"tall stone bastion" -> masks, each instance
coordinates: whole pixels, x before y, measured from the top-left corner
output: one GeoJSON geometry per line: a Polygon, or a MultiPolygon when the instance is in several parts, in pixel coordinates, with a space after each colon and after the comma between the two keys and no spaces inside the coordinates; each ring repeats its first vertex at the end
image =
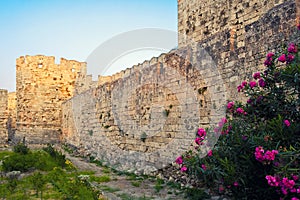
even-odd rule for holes
{"type": "MultiPolygon", "coordinates": [[[[253,73],[264,69],[265,54],[293,42],[299,41],[299,34],[296,27],[299,23],[300,1],[296,0],[248,0],[244,1],[236,0],[229,1],[225,0],[192,1],[178,0],[178,48],[110,76],[98,76],[98,81],[93,81],[92,76],[87,74],[88,63],[61,58],[60,63],[56,65],[54,56],[35,55],[37,56],[20,56],[16,62],[16,73],[17,87],[15,93],[10,93],[5,90],[0,90],[0,142],[3,146],[9,142],[17,143],[23,140],[31,144],[64,143],[74,146],[86,156],[92,156],[120,170],[129,170],[147,174],[164,167],[173,162],[177,156],[193,147],[194,138],[199,127],[207,128],[216,125],[225,114],[225,103],[232,99],[243,100],[243,97],[238,94],[236,88],[241,81],[251,79],[253,73]]],[[[208,138],[208,146],[203,149],[203,155],[214,145],[218,138],[217,134],[211,134],[208,138]]]]}

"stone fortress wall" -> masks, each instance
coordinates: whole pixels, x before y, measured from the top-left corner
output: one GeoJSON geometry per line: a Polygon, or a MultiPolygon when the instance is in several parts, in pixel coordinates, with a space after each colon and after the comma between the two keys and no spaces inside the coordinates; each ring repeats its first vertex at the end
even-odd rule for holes
{"type": "MultiPolygon", "coordinates": [[[[91,155],[123,170],[136,170],[147,173],[162,167],[173,161],[181,153],[190,147],[198,127],[207,127],[212,124],[216,124],[224,114],[224,106],[227,101],[234,98],[241,99],[236,90],[237,85],[243,80],[250,80],[252,73],[264,68],[263,63],[266,53],[298,39],[296,27],[296,8],[300,3],[296,1],[271,0],[267,1],[215,0],[204,1],[190,0],[178,0],[178,18],[179,48],[175,50],[110,76],[99,76],[97,82],[93,81],[91,76],[86,74],[86,63],[61,59],[60,65],[54,64],[54,57],[40,56],[29,56],[17,58],[17,88],[16,95],[17,99],[16,108],[16,128],[15,139],[21,139],[25,137],[28,142],[44,143],[59,141],[68,143],[77,147],[87,155],[91,155]]],[[[5,136],[6,122],[0,125],[4,130],[0,135],[5,136]]],[[[2,109],[9,104],[2,100],[2,109]]],[[[8,94],[1,93],[4,99],[8,99],[8,94]]],[[[215,138],[210,138],[212,146],[215,138]]],[[[3,117],[2,122],[7,118],[3,117]]]]}
{"type": "Polygon", "coordinates": [[[9,92],[6,90],[0,89],[0,145],[5,143],[12,139],[15,132],[16,126],[16,93],[14,92],[9,92]]]}
{"type": "Polygon", "coordinates": [[[222,116],[222,106],[230,99],[243,99],[238,94],[236,88],[241,81],[250,79],[253,73],[264,68],[263,64],[266,53],[298,39],[296,26],[296,5],[294,1],[217,1],[208,1],[204,3],[200,1],[180,1],[178,2],[179,30],[179,49],[160,56],[111,76],[99,78],[97,87],[82,93],[63,103],[63,123],[62,128],[64,141],[81,148],[87,155],[91,154],[96,158],[104,160],[121,169],[134,169],[143,172],[148,172],[162,167],[171,162],[182,152],[189,149],[198,127],[206,127],[217,122],[222,116]],[[163,119],[163,124],[157,125],[163,119]],[[223,19],[223,24],[218,20],[223,19]],[[190,24],[195,23],[195,28],[190,24]],[[167,116],[162,113],[168,112],[167,116]]]}
{"type": "Polygon", "coordinates": [[[203,43],[204,47],[212,54],[214,54],[218,63],[219,69],[223,74],[223,80],[228,80],[227,89],[229,98],[237,97],[236,89],[234,89],[241,80],[249,79],[253,72],[264,68],[263,64],[266,52],[277,49],[282,45],[286,45],[288,39],[293,33],[296,22],[296,1],[284,0],[261,0],[257,1],[249,0],[218,0],[200,1],[178,0],[178,17],[179,47],[188,45],[191,41],[203,43]]]}
{"type": "MultiPolygon", "coordinates": [[[[191,0],[178,0],[178,22],[179,42],[179,46],[185,46],[191,42],[189,41],[201,41],[224,31],[229,32],[231,38],[231,44],[236,43],[237,48],[241,47],[245,45],[245,38],[248,25],[252,24],[257,21],[270,10],[279,5],[285,2],[291,2],[288,0],[209,0],[205,1],[191,0]]],[[[270,21],[267,23],[275,23],[270,21]]]]}
{"type": "Polygon", "coordinates": [[[8,91],[6,90],[0,89],[0,141],[7,141],[8,137],[7,125],[8,113],[7,109],[8,107],[8,91]]]}
{"type": "Polygon", "coordinates": [[[79,72],[86,70],[86,63],[72,60],[67,60],[61,57],[60,64],[55,64],[55,58],[50,56],[36,55],[38,56],[23,56],[17,59],[16,73],[17,79],[16,89],[17,101],[16,138],[18,141],[24,138],[30,143],[45,143],[58,141],[61,131],[61,103],[74,96],[75,87],[79,72]]]}
{"type": "Polygon", "coordinates": [[[9,92],[8,95],[8,108],[7,106],[8,112],[7,126],[8,136],[8,140],[11,141],[15,138],[14,137],[16,129],[16,120],[17,108],[16,110],[17,105],[17,101],[16,92],[9,92]]]}
{"type": "Polygon", "coordinates": [[[173,161],[174,157],[189,147],[199,125],[208,126],[212,101],[217,102],[219,98],[225,99],[219,96],[212,99],[200,70],[190,64],[188,54],[179,57],[175,51],[150,60],[109,77],[99,77],[98,87],[94,88],[75,96],[63,104],[63,119],[62,129],[64,141],[81,148],[87,153],[104,160],[121,169],[137,169],[147,173],[161,167],[173,161]]]}

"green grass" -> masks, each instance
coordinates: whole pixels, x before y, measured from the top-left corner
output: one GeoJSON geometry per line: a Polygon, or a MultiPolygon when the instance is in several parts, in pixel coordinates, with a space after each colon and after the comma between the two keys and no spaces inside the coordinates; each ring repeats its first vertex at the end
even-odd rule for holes
{"type": "Polygon", "coordinates": [[[141,183],[142,182],[137,181],[133,181],[132,180],[131,185],[135,187],[140,187],[141,183]]]}
{"type": "Polygon", "coordinates": [[[176,189],[181,189],[181,184],[171,181],[169,181],[169,183],[168,181],[166,185],[171,188],[176,189]]]}
{"type": "Polygon", "coordinates": [[[164,180],[160,179],[157,179],[156,182],[155,186],[154,187],[154,188],[157,193],[161,191],[159,190],[162,190],[164,186],[164,180]]]}
{"type": "Polygon", "coordinates": [[[108,167],[104,167],[102,170],[103,173],[107,174],[111,173],[111,171],[108,167]]]}
{"type": "Polygon", "coordinates": [[[100,185],[100,189],[103,191],[104,191],[112,193],[119,191],[121,190],[118,188],[113,188],[106,185],[100,185]]]}
{"type": "Polygon", "coordinates": [[[82,175],[93,175],[96,173],[93,171],[80,171],[79,173],[82,175]]]}
{"type": "Polygon", "coordinates": [[[185,192],[185,197],[189,200],[193,200],[206,199],[210,198],[210,194],[209,196],[203,189],[191,188],[187,188],[185,192]]]}
{"type": "Polygon", "coordinates": [[[134,174],[127,174],[126,177],[127,175],[126,180],[138,180],[138,176],[134,174]]]}
{"type": "Polygon", "coordinates": [[[110,176],[104,175],[102,176],[97,177],[99,176],[91,176],[91,181],[94,181],[98,183],[108,182],[112,181],[111,180],[110,176]]]}
{"type": "Polygon", "coordinates": [[[120,194],[118,194],[118,198],[119,197],[123,200],[151,200],[154,198],[150,197],[145,197],[147,196],[141,197],[137,197],[124,193],[120,194]]]}
{"type": "MultiPolygon", "coordinates": [[[[26,200],[27,199],[72,199],[76,200],[87,199],[92,200],[98,198],[99,191],[96,191],[92,188],[87,180],[82,180],[78,175],[86,175],[93,177],[94,171],[85,171],[79,172],[74,169],[69,167],[66,163],[65,156],[49,145],[48,147],[43,150],[35,150],[23,151],[26,147],[19,148],[18,151],[12,152],[4,151],[0,152],[0,157],[3,162],[1,170],[6,172],[15,171],[29,172],[29,174],[21,179],[14,177],[0,177],[0,199],[26,200]]],[[[98,181],[106,182],[111,179],[107,176],[100,177],[97,177],[98,181]]]]}
{"type": "Polygon", "coordinates": [[[9,156],[14,154],[14,152],[10,151],[1,151],[0,154],[0,159],[1,161],[4,157],[9,156]]]}

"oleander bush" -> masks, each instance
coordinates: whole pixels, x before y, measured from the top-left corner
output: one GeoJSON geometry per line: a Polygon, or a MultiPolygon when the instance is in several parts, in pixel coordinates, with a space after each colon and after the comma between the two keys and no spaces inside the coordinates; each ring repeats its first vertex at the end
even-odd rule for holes
{"type": "Polygon", "coordinates": [[[199,128],[194,144],[195,148],[178,157],[176,161],[180,166],[181,173],[187,173],[201,182],[207,187],[216,193],[229,195],[234,199],[290,199],[295,200],[300,199],[300,184],[299,177],[300,169],[299,165],[300,159],[300,101],[299,97],[300,87],[300,57],[297,45],[291,44],[279,52],[269,52],[264,63],[266,69],[261,72],[257,72],[253,74],[252,80],[242,82],[236,89],[249,100],[245,102],[231,101],[227,104],[226,117],[221,120],[218,126],[207,129],[199,128]],[[207,156],[202,157],[203,147],[208,146],[208,136],[214,136],[219,137],[218,141],[214,147],[207,152],[207,156]]]}

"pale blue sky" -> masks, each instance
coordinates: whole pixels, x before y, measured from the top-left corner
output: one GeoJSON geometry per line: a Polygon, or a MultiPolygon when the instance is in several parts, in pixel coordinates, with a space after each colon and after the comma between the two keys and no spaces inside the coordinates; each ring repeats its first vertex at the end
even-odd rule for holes
{"type": "Polygon", "coordinates": [[[173,31],[177,31],[177,0],[153,0],[149,1],[143,0],[85,0],[2,0],[0,3],[0,62],[0,88],[8,89],[10,91],[15,91],[15,61],[19,56],[26,55],[34,55],[41,54],[58,57],[57,61],[61,57],[81,61],[85,61],[89,54],[102,43],[108,40],[114,36],[132,30],[144,28],[159,28],[173,31]]]}

